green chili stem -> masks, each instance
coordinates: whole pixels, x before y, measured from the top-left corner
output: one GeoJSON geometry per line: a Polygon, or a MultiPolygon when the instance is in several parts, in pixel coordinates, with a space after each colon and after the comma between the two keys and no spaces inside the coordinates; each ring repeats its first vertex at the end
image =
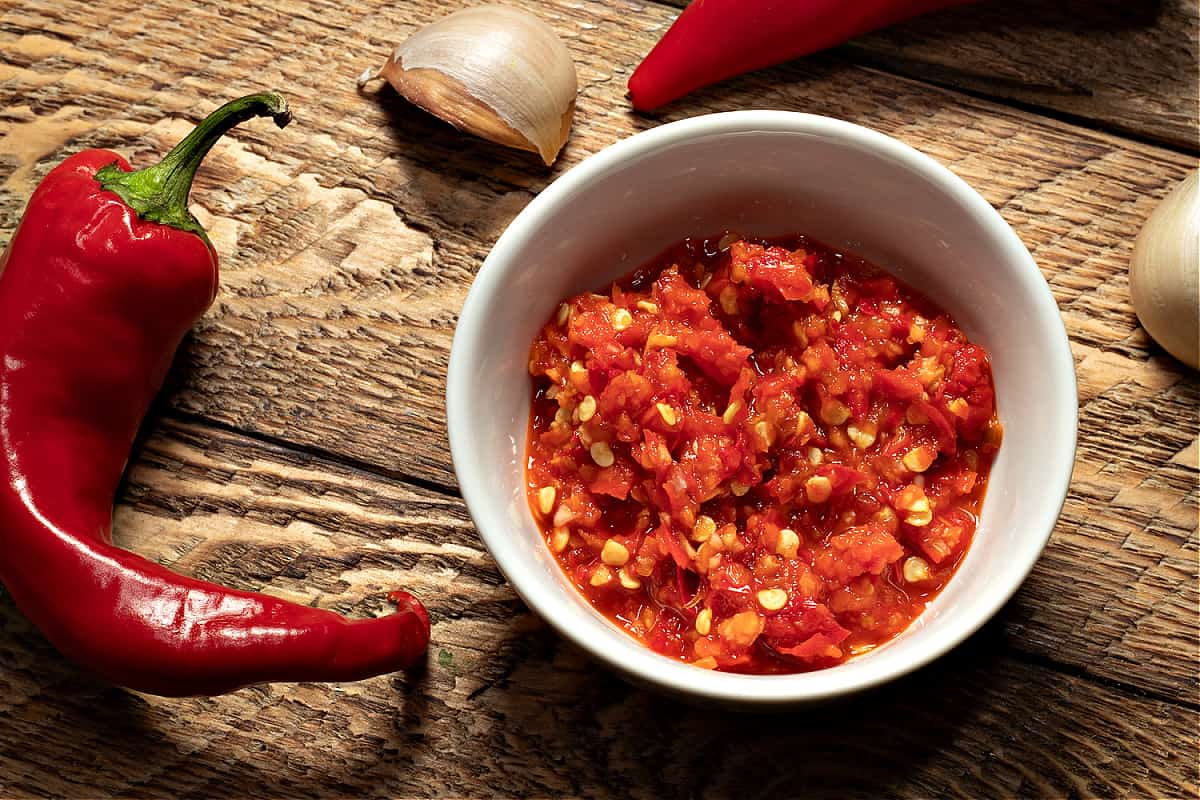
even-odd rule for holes
{"type": "Polygon", "coordinates": [[[278,93],[268,92],[249,95],[233,100],[214,111],[156,165],[131,172],[125,172],[113,164],[100,169],[95,176],[101,187],[118,195],[144,219],[195,233],[208,242],[206,232],[188,209],[189,194],[197,170],[210,149],[228,130],[253,117],[270,116],[281,129],[292,119],[286,100],[278,93]]]}

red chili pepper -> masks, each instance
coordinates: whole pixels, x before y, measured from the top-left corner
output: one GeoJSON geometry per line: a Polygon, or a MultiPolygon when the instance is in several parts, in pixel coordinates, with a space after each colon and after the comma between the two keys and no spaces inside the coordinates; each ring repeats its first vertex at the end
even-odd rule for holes
{"type": "Polygon", "coordinates": [[[429,637],[429,616],[417,600],[402,592],[394,596],[399,610],[382,618],[352,621],[334,613],[184,577],[111,544],[112,502],[135,435],[183,336],[216,298],[217,257],[201,226],[186,208],[195,170],[214,143],[233,126],[255,116],[272,116],[280,128],[291,119],[282,96],[262,93],[235,100],[210,115],[158,165],[134,172],[116,153],[93,149],[70,157],[47,175],[35,192],[0,265],[0,578],[19,607],[60,651],[116,684],[163,695],[217,694],[262,681],[354,680],[410,666],[424,653],[429,637]]]}
{"type": "Polygon", "coordinates": [[[826,49],[860,35],[933,10],[964,4],[972,0],[692,0],[630,78],[628,86],[635,109],[650,110],[699,88],[733,76],[826,49]]]}

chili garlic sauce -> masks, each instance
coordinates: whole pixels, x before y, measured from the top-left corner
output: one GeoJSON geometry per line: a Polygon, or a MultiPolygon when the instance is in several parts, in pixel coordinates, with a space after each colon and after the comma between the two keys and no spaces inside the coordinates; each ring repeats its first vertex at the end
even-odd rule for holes
{"type": "Polygon", "coordinates": [[[926,298],[866,261],[799,235],[766,241],[727,236],[686,240],[609,287],[563,301],[533,341],[528,368],[534,382],[527,470],[529,504],[565,574],[593,606],[656,652],[705,668],[747,673],[792,673],[824,668],[870,650],[904,630],[952,576],[974,533],[990,466],[1001,441],[988,355],[926,298]]]}

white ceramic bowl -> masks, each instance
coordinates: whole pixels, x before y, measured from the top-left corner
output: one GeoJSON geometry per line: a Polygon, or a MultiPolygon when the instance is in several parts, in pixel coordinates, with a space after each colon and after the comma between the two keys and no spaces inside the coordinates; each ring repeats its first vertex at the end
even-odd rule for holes
{"type": "Polygon", "coordinates": [[[461,313],[450,359],[447,398],[450,445],[463,497],[488,549],[523,600],[568,639],[640,684],[722,703],[762,707],[825,699],[870,687],[911,671],[948,651],[980,627],[1013,595],[1041,553],[1060,513],[1072,470],[1076,436],[1076,389],[1072,357],[1056,303],[1028,251],[996,211],[971,188],[939,163],[894,139],[853,124],[813,115],[772,111],[746,111],[704,116],[661,126],[615,144],[570,170],[534,199],[501,236],[480,270],[461,313]],[[750,676],[702,670],[655,654],[603,618],[568,583],[545,543],[527,505],[523,487],[530,392],[527,355],[536,332],[564,297],[605,285],[687,235],[711,235],[725,228],[759,236],[802,232],[870,259],[931,296],[992,356],[998,411],[1006,436],[993,468],[977,534],[955,577],[906,632],[873,652],[826,670],[786,676],[750,676]]]}

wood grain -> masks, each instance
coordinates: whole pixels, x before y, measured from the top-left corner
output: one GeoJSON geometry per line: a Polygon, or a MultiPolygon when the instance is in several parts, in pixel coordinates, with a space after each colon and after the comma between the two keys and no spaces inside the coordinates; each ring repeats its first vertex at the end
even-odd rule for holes
{"type": "MultiPolygon", "coordinates": [[[[272,686],[211,700],[161,701],[102,687],[58,658],[5,599],[0,606],[0,795],[473,796],[485,795],[782,796],[1195,796],[1197,789],[1198,485],[1200,382],[1148,340],[1130,309],[1125,271],[1133,236],[1158,199],[1196,163],[1193,157],[931,85],[923,66],[911,80],[861,65],[845,50],[736,79],[648,117],[630,113],[622,94],[628,74],[674,16],[673,8],[624,0],[522,0],[568,39],[582,80],[574,135],[556,167],[460,135],[385,91],[358,96],[353,79],[414,28],[444,12],[433,0],[388,5],[282,0],[253,4],[98,3],[0,0],[0,245],[7,240],[36,181],[69,152],[105,145],[147,164],[224,98],[273,85],[287,91],[298,118],[285,132],[251,122],[213,150],[194,193],[195,209],[222,255],[223,293],[185,346],[117,514],[119,540],[182,571],[362,615],[383,609],[382,591],[402,583],[431,602],[436,641],[426,673],[342,686],[272,686]],[[1080,386],[1080,443],[1072,491],[1045,556],[1000,618],[948,659],[874,696],[796,717],[737,716],[691,709],[631,689],[592,665],[525,612],[482,549],[456,492],[445,436],[443,378],[456,315],[479,263],[510,219],[555,176],[610,142],[668,119],[751,106],[822,112],[880,129],[940,159],[982,192],[1031,248],[1060,304],[1072,343],[1080,386]]],[[[1180,145],[1197,125],[1160,69],[1195,58],[1193,41],[1162,57],[1189,29],[1193,6],[1166,1],[1149,29],[1066,27],[1063,15],[1014,0],[1032,16],[1019,32],[1029,50],[1005,46],[1015,28],[990,29],[1003,3],[952,12],[954,23],[915,22],[861,45],[898,58],[931,59],[962,72],[1017,77],[1029,84],[1079,81],[1093,98],[1077,107],[933,76],[933,80],[1180,145]],[[1149,112],[1127,114],[1139,92],[1149,112]],[[1041,32],[1035,11],[1058,21],[1041,32]]]]}
{"type": "MultiPolygon", "coordinates": [[[[381,594],[398,583],[420,592],[431,604],[434,642],[425,671],[341,685],[271,685],[217,698],[173,700],[131,694],[99,684],[54,653],[5,598],[0,603],[0,793],[5,797],[79,796],[396,797],[774,797],[1187,796],[1196,794],[1195,711],[1046,669],[1021,657],[1002,624],[994,624],[937,665],[856,700],[779,716],[745,715],[688,706],[629,687],[581,655],[524,610],[484,552],[456,500],[202,425],[165,420],[145,444],[116,515],[118,541],[171,565],[212,579],[362,615],[381,609],[381,594]]],[[[1021,615],[1030,599],[1024,592],[1004,616],[1021,615]]]]}
{"type": "MultiPolygon", "coordinates": [[[[1194,153],[1200,146],[1197,135],[1200,7],[1192,0],[1155,0],[1133,3],[1109,3],[1092,0],[991,0],[930,14],[857,39],[834,50],[833,57],[985,97],[1008,101],[1095,127],[1158,141],[1194,153]]],[[[688,0],[663,0],[673,6],[684,7],[688,0]]]]}
{"type": "Polygon", "coordinates": [[[621,97],[624,76],[672,13],[667,7],[556,1],[539,5],[542,15],[569,37],[583,82],[575,134],[560,166],[548,172],[526,157],[469,140],[399,100],[390,90],[366,98],[352,92],[353,77],[398,38],[438,13],[430,2],[363,10],[277,1],[254,10],[197,8],[194,21],[205,37],[177,41],[174,5],[151,3],[129,18],[119,4],[15,7],[1,17],[10,65],[1,91],[14,101],[0,131],[18,163],[0,189],[0,224],[10,231],[32,182],[66,152],[86,146],[115,145],[142,162],[167,149],[215,99],[255,85],[286,85],[299,117],[285,132],[249,124],[213,152],[196,192],[197,212],[224,257],[223,294],[184,349],[169,406],[220,423],[346,457],[383,473],[453,487],[442,403],[444,372],[455,317],[479,261],[506,223],[555,174],[611,141],[664,119],[746,105],[820,110],[889,132],[947,163],[1001,210],[1038,259],[1065,315],[1083,388],[1077,482],[1045,560],[1029,586],[1041,602],[1018,629],[1031,651],[1106,677],[1196,702],[1197,672],[1176,647],[1197,641],[1196,514],[1197,381],[1146,339],[1128,303],[1126,268],[1133,232],[1194,159],[833,61],[805,61],[697,93],[692,102],[653,119],[629,114],[621,97]],[[270,47],[249,45],[247,36],[269,24],[275,29],[270,47]],[[58,118],[77,126],[68,137],[47,121],[58,118]]]}

